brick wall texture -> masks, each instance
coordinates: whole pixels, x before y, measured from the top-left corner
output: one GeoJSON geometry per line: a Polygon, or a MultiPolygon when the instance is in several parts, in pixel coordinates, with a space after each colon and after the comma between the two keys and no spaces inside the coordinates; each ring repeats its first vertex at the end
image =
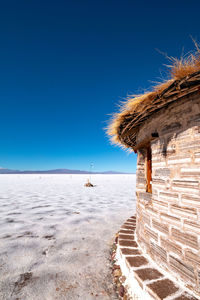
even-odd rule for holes
{"type": "Polygon", "coordinates": [[[145,147],[138,151],[137,174],[137,225],[136,230],[138,242],[143,249],[147,253],[151,256],[153,260],[166,270],[174,275],[195,290],[200,292],[200,95],[196,94],[179,100],[158,112],[148,119],[140,129],[138,137],[138,143],[145,139],[154,132],[158,132],[159,137],[151,142],[152,158],[152,193],[146,193],[146,152],[145,147]]]}

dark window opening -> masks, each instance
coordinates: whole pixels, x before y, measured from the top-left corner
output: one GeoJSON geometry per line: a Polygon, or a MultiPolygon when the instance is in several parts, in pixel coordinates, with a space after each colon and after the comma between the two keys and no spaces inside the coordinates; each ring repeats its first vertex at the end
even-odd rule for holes
{"type": "Polygon", "coordinates": [[[146,169],[146,175],[147,181],[146,192],[151,193],[152,193],[152,158],[151,149],[150,145],[145,149],[147,150],[147,154],[146,169]]]}

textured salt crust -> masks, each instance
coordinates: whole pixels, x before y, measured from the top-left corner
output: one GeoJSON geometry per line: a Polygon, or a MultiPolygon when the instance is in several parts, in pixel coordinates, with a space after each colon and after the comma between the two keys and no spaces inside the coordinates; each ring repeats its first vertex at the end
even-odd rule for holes
{"type": "Polygon", "coordinates": [[[89,299],[115,299],[115,294],[112,287],[111,272],[109,268],[109,252],[112,240],[114,235],[127,218],[135,213],[135,175],[92,175],[91,182],[97,186],[93,188],[85,188],[84,184],[89,176],[85,175],[0,175],[0,299],[8,300],[30,300],[89,299]]]}

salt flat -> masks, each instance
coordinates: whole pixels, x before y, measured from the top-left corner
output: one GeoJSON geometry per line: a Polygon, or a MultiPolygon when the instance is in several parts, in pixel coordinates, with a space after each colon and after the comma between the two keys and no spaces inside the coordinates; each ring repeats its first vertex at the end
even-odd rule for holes
{"type": "Polygon", "coordinates": [[[135,212],[135,175],[91,175],[91,182],[96,185],[93,189],[84,187],[88,175],[0,175],[0,299],[7,300],[43,300],[80,299],[84,300],[97,299],[115,299],[116,297],[113,291],[109,265],[109,251],[114,236],[122,223],[135,212]]]}

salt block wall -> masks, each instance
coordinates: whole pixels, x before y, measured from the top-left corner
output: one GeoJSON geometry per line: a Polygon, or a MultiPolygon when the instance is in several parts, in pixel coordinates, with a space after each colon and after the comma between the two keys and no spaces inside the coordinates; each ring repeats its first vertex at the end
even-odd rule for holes
{"type": "Polygon", "coordinates": [[[163,268],[167,270],[185,283],[191,285],[196,291],[200,291],[200,95],[194,95],[177,101],[153,116],[143,126],[139,131],[138,142],[148,137],[152,132],[159,132],[159,138],[151,142],[152,156],[152,194],[146,192],[146,150],[141,148],[138,152],[137,183],[137,226],[136,231],[138,242],[143,249],[151,256],[153,260],[163,268]]]}

